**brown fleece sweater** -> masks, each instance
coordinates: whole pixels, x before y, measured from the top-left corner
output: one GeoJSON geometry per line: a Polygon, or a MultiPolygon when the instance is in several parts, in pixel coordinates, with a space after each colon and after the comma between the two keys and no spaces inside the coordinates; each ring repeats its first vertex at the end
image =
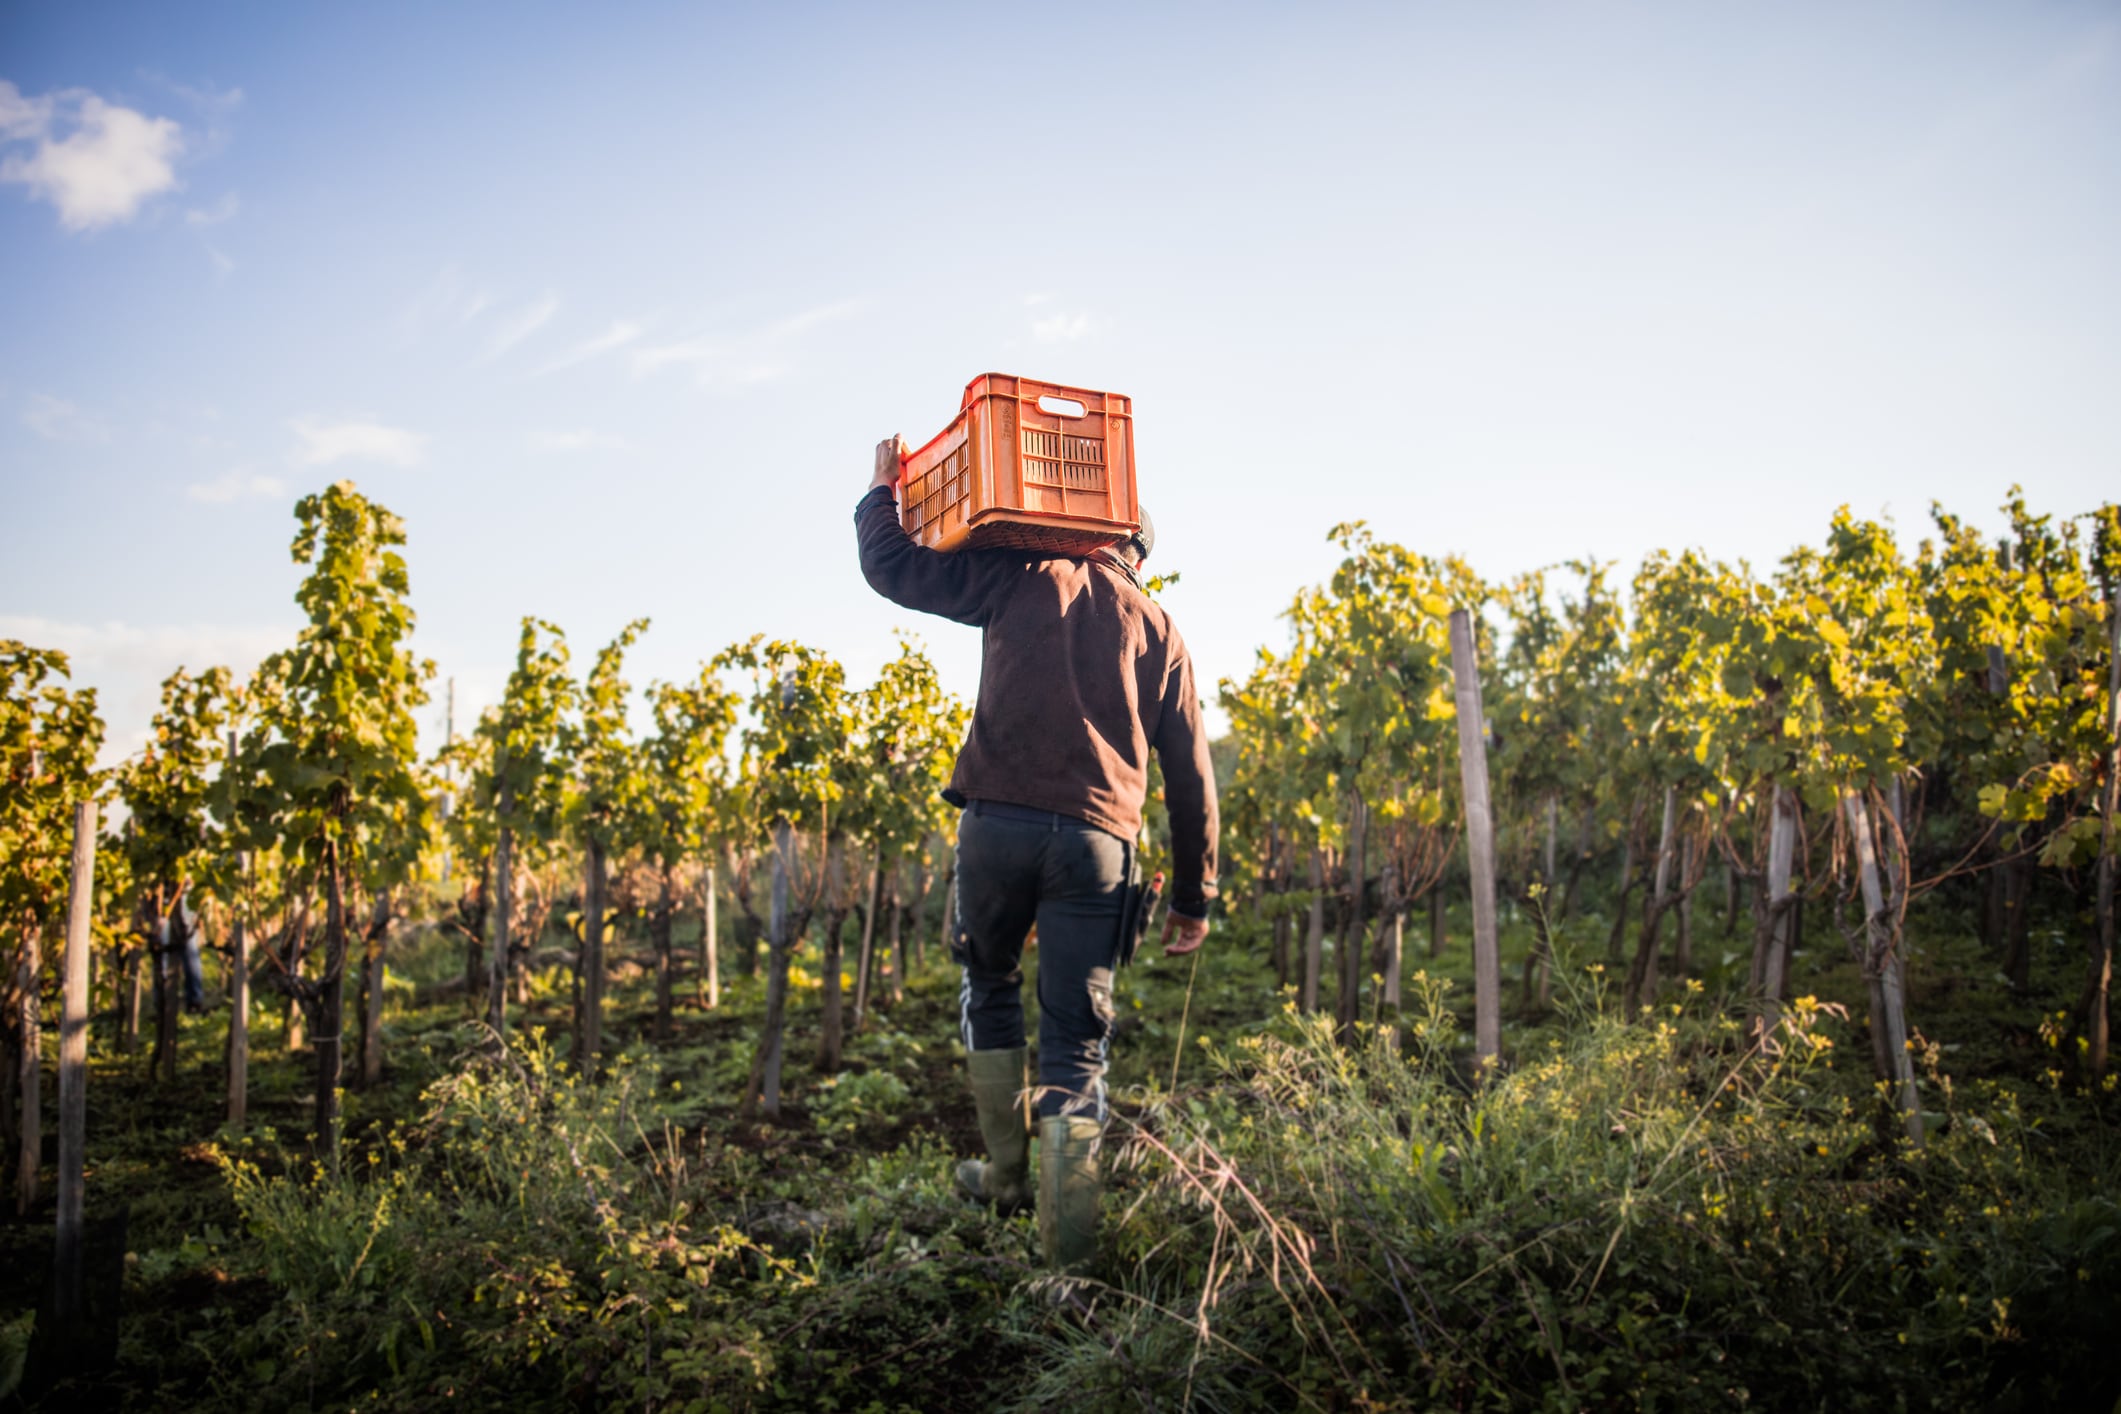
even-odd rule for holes
{"type": "Polygon", "coordinates": [[[1173,840],[1172,909],[1201,918],[1215,894],[1219,823],[1213,769],[1190,657],[1170,617],[1142,591],[1129,569],[1113,555],[1043,559],[1007,549],[945,553],[920,546],[903,531],[892,488],[878,486],[859,501],[855,514],[862,570],[873,589],[903,607],[942,616],[984,631],[981,679],[971,728],[957,759],[949,794],[954,800],[981,799],[1067,814],[1131,841],[1140,831],[1152,747],[1161,761],[1173,840]]]}

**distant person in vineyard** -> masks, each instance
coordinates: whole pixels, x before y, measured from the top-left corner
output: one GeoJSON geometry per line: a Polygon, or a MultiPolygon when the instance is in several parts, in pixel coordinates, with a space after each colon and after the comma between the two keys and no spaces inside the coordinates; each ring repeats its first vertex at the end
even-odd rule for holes
{"type": "Polygon", "coordinates": [[[188,898],[188,880],[173,911],[173,923],[182,933],[182,967],[184,983],[184,1004],[186,1011],[197,1015],[205,1010],[204,976],[202,959],[203,923],[200,917],[191,907],[188,898]]]}
{"type": "Polygon", "coordinates": [[[1112,979],[1133,941],[1128,912],[1152,748],[1161,762],[1172,835],[1172,890],[1162,938],[1167,956],[1200,948],[1215,887],[1218,823],[1215,784],[1191,659],[1170,617],[1143,592],[1139,571],[1154,541],[1147,515],[1132,540],[1085,557],[1040,558],[1031,552],[993,548],[944,554],[919,545],[903,531],[895,498],[905,444],[895,436],[877,445],[871,487],[855,508],[861,567],[871,587],[896,603],[983,630],[983,659],[978,701],[945,798],[959,807],[953,959],[962,967],[961,1028],[987,1160],[962,1163],[958,1180],[974,1197],[1008,1213],[1034,1202],[1022,1086],[1026,1055],[1020,965],[1026,934],[1037,924],[1040,1037],[1036,1105],[1040,1159],[1035,1201],[1046,1260],[1058,1270],[1080,1271],[1094,1257],[1101,1190],[1098,1155],[1106,1113],[1104,1074],[1113,1020],[1112,979]]]}

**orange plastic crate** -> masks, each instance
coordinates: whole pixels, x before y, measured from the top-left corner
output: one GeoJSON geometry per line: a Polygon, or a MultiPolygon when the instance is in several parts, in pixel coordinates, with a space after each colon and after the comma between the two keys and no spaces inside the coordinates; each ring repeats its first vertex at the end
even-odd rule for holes
{"type": "Polygon", "coordinates": [[[900,495],[902,525],[917,542],[943,551],[1006,546],[1049,555],[1084,554],[1124,538],[1140,527],[1129,397],[987,372],[968,383],[958,416],[938,436],[904,458],[900,495]]]}

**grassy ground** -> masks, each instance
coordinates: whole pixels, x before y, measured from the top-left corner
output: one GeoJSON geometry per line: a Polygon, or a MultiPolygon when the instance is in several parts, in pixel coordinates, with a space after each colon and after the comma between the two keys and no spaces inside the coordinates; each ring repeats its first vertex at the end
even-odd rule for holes
{"type": "MultiPolygon", "coordinates": [[[[2112,1091],[2080,1084],[2051,1024],[2081,980],[2066,920],[2039,930],[2033,994],[2014,995],[1954,912],[1939,900],[1913,915],[1910,1017],[1924,1037],[1936,1137],[1923,1156],[1898,1150],[1870,1091],[1861,980],[1822,910],[1793,965],[1792,994],[1819,998],[1772,1055],[1750,1055],[1718,998],[1744,980],[1745,946],[1701,921],[1694,990],[1673,987],[1652,1024],[1625,1025],[1604,1005],[1606,920],[1590,909],[1561,926],[1557,1011],[1523,1016],[1513,984],[1533,929],[1521,912],[1504,916],[1508,1084],[1466,1093],[1471,993],[1466,920],[1454,913],[1442,957],[1408,929],[1408,1015],[1346,1052],[1289,1013],[1257,929],[1225,927],[1199,965],[1150,957],[1119,982],[1106,1251],[1096,1284],[1062,1307],[1038,1276],[1034,1225],[970,1211],[949,1192],[948,1160],[977,1146],[954,1034],[955,979],[936,958],[851,1041],[841,1076],[814,1074],[816,983],[798,969],[783,1122],[744,1126],[734,1112],[763,1003],[757,978],[732,977],[720,1011],[700,1010],[685,979],[675,1038],[652,1048],[645,954],[623,951],[611,996],[612,1069],[592,1085],[533,1044],[495,1061],[442,986],[462,965],[443,934],[415,931],[398,951],[382,1087],[348,1093],[344,1177],[320,1180],[307,1153],[309,1065],[286,1054],[276,1007],[255,1022],[250,1133],[222,1130],[222,1015],[185,1019],[177,1084],[150,1086],[135,1061],[96,1049],[91,1082],[90,1217],[128,1213],[116,1364],[38,1396],[41,1409],[157,1401],[191,1407],[1036,1408],[1064,1398],[1079,1408],[1628,1408],[1753,1401],[1769,1407],[2043,1407],[2121,1392],[2068,1362],[2103,1357],[2099,1322],[2120,1314],[2112,1091]]],[[[18,1347],[43,1286],[51,1214],[0,1223],[0,1326],[18,1347]]],[[[563,1036],[570,990],[557,970],[538,977],[520,1031],[563,1036]]]]}

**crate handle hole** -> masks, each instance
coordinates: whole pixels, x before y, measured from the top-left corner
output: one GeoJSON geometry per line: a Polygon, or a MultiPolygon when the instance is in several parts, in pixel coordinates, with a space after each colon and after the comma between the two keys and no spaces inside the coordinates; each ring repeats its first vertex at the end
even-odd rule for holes
{"type": "Polygon", "coordinates": [[[1083,417],[1087,411],[1086,405],[1080,401],[1049,395],[1041,395],[1036,402],[1041,411],[1049,414],[1074,418],[1083,417]]]}

